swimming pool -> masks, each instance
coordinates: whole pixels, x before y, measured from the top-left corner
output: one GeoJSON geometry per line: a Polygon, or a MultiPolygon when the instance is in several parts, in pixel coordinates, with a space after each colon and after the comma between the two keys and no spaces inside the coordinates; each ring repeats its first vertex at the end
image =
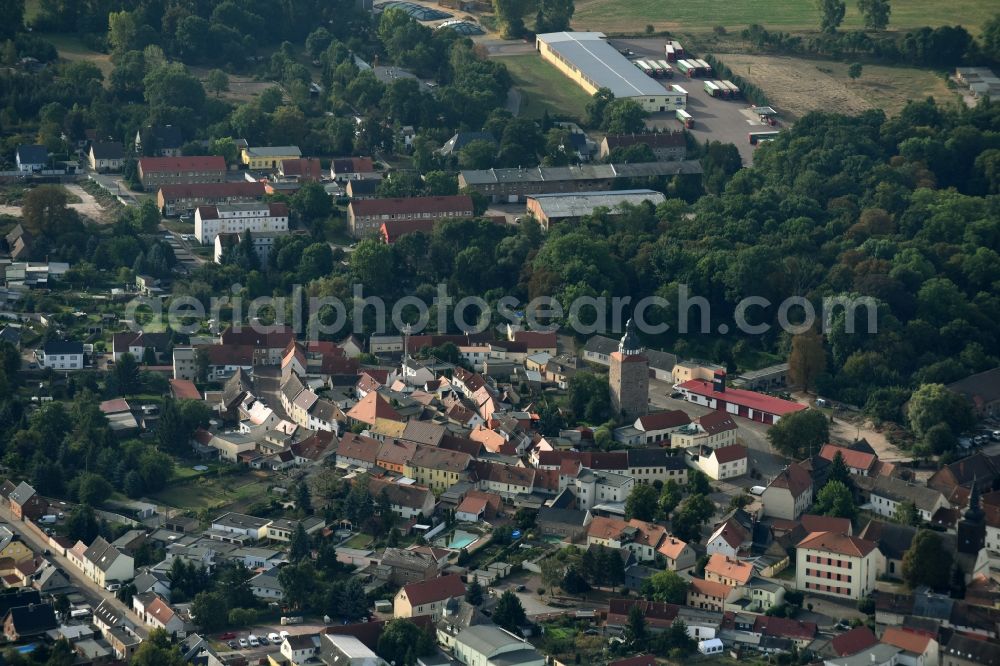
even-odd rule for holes
{"type": "Polygon", "coordinates": [[[451,549],[460,550],[474,543],[479,539],[478,535],[462,531],[463,530],[456,530],[450,542],[443,538],[438,540],[438,544],[451,549]]]}

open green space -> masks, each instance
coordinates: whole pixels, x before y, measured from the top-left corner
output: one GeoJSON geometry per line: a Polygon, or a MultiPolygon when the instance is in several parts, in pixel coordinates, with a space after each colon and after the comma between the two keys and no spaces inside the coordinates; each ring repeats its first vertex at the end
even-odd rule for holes
{"type": "MultiPolygon", "coordinates": [[[[694,3],[674,0],[582,0],[577,3],[572,25],[574,29],[635,34],[643,31],[646,25],[653,25],[656,30],[706,31],[720,25],[732,30],[756,23],[771,28],[789,30],[818,30],[819,13],[813,0],[734,0],[724,3],[694,3]]],[[[909,0],[905,3],[893,2],[890,29],[903,30],[926,25],[932,26],[961,24],[977,35],[982,26],[997,10],[996,4],[979,0],[956,0],[947,4],[929,0],[909,0]]],[[[855,2],[848,2],[842,29],[856,29],[864,26],[855,2]]]]}
{"type": "Polygon", "coordinates": [[[93,63],[103,72],[106,82],[113,68],[109,55],[95,51],[86,46],[78,36],[70,34],[44,33],[42,37],[53,44],[62,58],[72,61],[77,60],[85,60],[93,63]]]}
{"type": "Polygon", "coordinates": [[[368,547],[372,543],[373,539],[370,535],[362,533],[358,533],[349,538],[343,545],[343,547],[359,549],[363,549],[368,547]]]}
{"type": "Polygon", "coordinates": [[[503,63],[510,72],[516,86],[520,89],[522,96],[519,115],[530,118],[540,118],[546,109],[552,117],[572,117],[581,120],[585,115],[585,107],[591,97],[585,91],[538,55],[533,54],[500,57],[498,61],[503,63]]]}
{"type": "Polygon", "coordinates": [[[197,510],[205,508],[218,509],[230,507],[236,504],[248,504],[266,498],[268,484],[266,480],[251,474],[244,474],[212,478],[204,476],[187,481],[173,481],[170,487],[152,495],[152,499],[176,508],[187,510],[197,510]]]}

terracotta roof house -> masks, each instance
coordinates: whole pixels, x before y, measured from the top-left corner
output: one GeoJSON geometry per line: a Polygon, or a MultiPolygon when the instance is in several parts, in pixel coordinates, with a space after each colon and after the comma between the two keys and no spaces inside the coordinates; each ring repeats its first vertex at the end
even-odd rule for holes
{"type": "Polygon", "coordinates": [[[812,514],[803,514],[800,519],[800,523],[807,533],[822,532],[830,532],[849,535],[852,534],[853,527],[850,519],[812,514]]]}
{"type": "Polygon", "coordinates": [[[373,426],[377,417],[397,421],[403,420],[399,413],[391,406],[388,400],[376,391],[371,391],[345,414],[352,423],[362,423],[373,426]]]}
{"type": "Polygon", "coordinates": [[[350,432],[346,432],[339,440],[336,447],[336,457],[338,465],[363,467],[369,469],[375,465],[381,444],[377,440],[350,432]]]}
{"type": "Polygon", "coordinates": [[[661,631],[670,628],[677,618],[680,607],[674,604],[636,599],[610,599],[607,616],[607,626],[614,628],[624,628],[627,624],[629,614],[633,606],[638,606],[645,619],[647,628],[653,631],[661,631]]]}
{"type": "Polygon", "coordinates": [[[799,463],[793,463],[777,474],[767,486],[762,496],[763,507],[765,516],[789,520],[795,520],[812,504],[814,486],[812,477],[799,463]]]}
{"type": "Polygon", "coordinates": [[[846,632],[838,635],[831,639],[831,648],[838,657],[844,657],[856,654],[871,647],[879,642],[875,635],[867,626],[861,625],[846,632]]]}
{"type": "Polygon", "coordinates": [[[786,638],[792,640],[802,648],[814,640],[818,632],[818,628],[815,623],[763,615],[758,615],[754,621],[753,633],[781,638],[786,638]]]}
{"type": "Polygon", "coordinates": [[[874,589],[876,578],[884,568],[884,557],[874,542],[840,533],[830,532],[819,532],[810,534],[796,545],[796,587],[801,590],[810,590],[816,593],[858,600],[874,589]]]}
{"type": "Polygon", "coordinates": [[[463,599],[466,592],[466,585],[460,575],[447,575],[427,580],[408,584],[402,587],[394,599],[394,618],[407,618],[422,615],[439,616],[450,601],[463,599]]]}
{"type": "Polygon", "coordinates": [[[657,549],[657,553],[663,556],[666,561],[666,568],[675,571],[682,570],[694,566],[696,562],[697,554],[689,544],[669,534],[662,542],[657,549]]]}
{"type": "Polygon", "coordinates": [[[840,453],[846,465],[851,473],[863,476],[871,476],[878,460],[877,454],[854,450],[847,447],[830,444],[826,444],[821,448],[819,456],[832,462],[838,453],[840,453]]]}
{"type": "Polygon", "coordinates": [[[755,572],[752,564],[717,553],[711,556],[705,568],[705,579],[723,583],[732,587],[738,587],[746,584],[755,572]]]}

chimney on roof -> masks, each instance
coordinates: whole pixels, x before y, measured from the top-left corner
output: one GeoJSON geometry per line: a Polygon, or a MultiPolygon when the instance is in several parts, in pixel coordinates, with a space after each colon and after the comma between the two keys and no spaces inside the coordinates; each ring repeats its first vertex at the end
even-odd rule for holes
{"type": "Polygon", "coordinates": [[[714,372],[713,379],[713,390],[720,393],[724,393],[726,388],[726,371],[718,370],[714,372]]]}

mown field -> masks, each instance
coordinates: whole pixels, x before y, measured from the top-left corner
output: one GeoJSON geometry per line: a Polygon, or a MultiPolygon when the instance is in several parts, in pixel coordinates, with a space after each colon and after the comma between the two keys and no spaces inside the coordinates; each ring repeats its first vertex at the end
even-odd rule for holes
{"type": "Polygon", "coordinates": [[[850,114],[873,108],[880,108],[890,115],[898,113],[909,100],[932,96],[940,102],[958,101],[956,93],[950,90],[942,77],[929,70],[914,68],[864,65],[860,79],[852,81],[847,74],[849,65],[841,62],[773,56],[762,56],[720,53],[716,56],[733,71],[763,89],[771,102],[790,118],[797,118],[812,110],[837,111],[850,114]]]}
{"type": "Polygon", "coordinates": [[[507,66],[517,87],[521,93],[520,115],[529,118],[540,118],[547,108],[551,116],[570,116],[580,119],[584,118],[586,105],[591,97],[581,88],[535,53],[528,55],[500,56],[496,60],[507,66]]]}
{"type": "MultiPolygon", "coordinates": [[[[816,30],[819,24],[819,14],[813,0],[732,0],[721,3],[691,2],[684,0],[577,0],[572,24],[575,30],[638,33],[651,24],[657,30],[677,30],[706,31],[720,25],[732,30],[756,23],[775,29],[794,30],[816,30]]],[[[929,0],[907,0],[893,3],[890,29],[901,30],[927,25],[933,26],[962,24],[973,33],[978,33],[983,23],[999,10],[996,3],[979,0],[956,0],[946,3],[929,0]]],[[[860,28],[862,23],[855,1],[848,0],[843,29],[860,28]]]]}

